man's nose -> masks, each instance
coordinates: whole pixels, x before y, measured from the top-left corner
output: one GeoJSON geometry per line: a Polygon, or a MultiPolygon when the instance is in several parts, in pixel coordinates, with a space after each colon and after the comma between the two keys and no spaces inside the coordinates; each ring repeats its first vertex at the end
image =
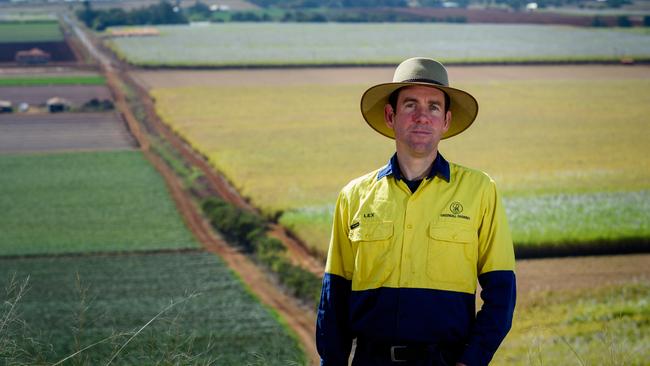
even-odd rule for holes
{"type": "Polygon", "coordinates": [[[414,112],[413,117],[413,118],[415,122],[424,123],[429,121],[430,119],[430,115],[429,110],[423,107],[417,107],[414,112]]]}

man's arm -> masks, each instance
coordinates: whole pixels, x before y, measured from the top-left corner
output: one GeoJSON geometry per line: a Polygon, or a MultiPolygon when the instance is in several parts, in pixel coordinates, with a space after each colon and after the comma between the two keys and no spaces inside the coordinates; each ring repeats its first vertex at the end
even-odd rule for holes
{"type": "Polygon", "coordinates": [[[469,366],[487,365],[490,361],[511,327],[516,299],[516,281],[514,271],[514,253],[511,236],[502,204],[493,181],[482,198],[483,212],[483,218],[479,232],[479,245],[478,280],[482,288],[481,295],[483,302],[481,309],[478,313],[467,345],[459,363],[469,366]]]}
{"type": "Polygon", "coordinates": [[[351,284],[353,263],[351,246],[348,237],[349,228],[348,223],[347,203],[342,192],[338,198],[334,214],[332,234],[329,248],[316,324],[316,338],[317,348],[321,358],[321,366],[347,366],[352,344],[352,337],[349,325],[349,301],[351,290],[351,284]]]}

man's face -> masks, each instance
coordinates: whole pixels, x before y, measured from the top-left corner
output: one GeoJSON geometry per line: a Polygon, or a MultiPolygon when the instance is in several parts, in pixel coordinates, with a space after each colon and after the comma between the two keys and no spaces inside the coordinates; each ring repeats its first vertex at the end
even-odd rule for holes
{"type": "Polygon", "coordinates": [[[416,85],[403,88],[399,92],[395,109],[388,103],[385,107],[385,116],[386,124],[394,131],[398,152],[406,153],[414,157],[427,157],[434,156],[439,142],[442,136],[449,128],[451,120],[451,111],[444,112],[445,94],[437,88],[416,85]]]}

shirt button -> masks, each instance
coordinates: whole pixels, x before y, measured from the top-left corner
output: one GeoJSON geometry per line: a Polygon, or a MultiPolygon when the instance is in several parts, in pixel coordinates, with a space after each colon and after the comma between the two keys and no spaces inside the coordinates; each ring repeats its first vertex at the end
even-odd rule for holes
{"type": "Polygon", "coordinates": [[[411,224],[407,224],[407,229],[412,229],[412,225],[411,224]]]}
{"type": "Polygon", "coordinates": [[[458,239],[458,235],[456,234],[455,234],[451,237],[455,240],[458,239]]]}

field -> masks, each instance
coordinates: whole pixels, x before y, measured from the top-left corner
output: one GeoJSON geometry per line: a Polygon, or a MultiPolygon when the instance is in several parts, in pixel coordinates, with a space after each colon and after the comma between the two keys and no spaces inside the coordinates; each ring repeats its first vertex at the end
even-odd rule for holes
{"type": "Polygon", "coordinates": [[[44,21],[18,21],[0,22],[0,43],[38,42],[47,42],[62,41],[64,38],[57,21],[44,21]]]}
{"type": "Polygon", "coordinates": [[[94,150],[115,150],[132,149],[136,147],[136,142],[127,130],[126,125],[118,113],[69,113],[47,114],[13,114],[0,117],[0,153],[14,153],[94,150]]]}
{"type": "Polygon", "coordinates": [[[605,289],[550,293],[540,293],[524,304],[520,304],[515,312],[514,327],[495,356],[493,365],[649,365],[650,350],[647,346],[650,341],[650,287],[647,282],[639,282],[605,289]]]}
{"type": "MultiPolygon", "coordinates": [[[[456,84],[470,91],[482,102],[478,121],[467,133],[441,144],[441,152],[452,161],[484,170],[494,177],[504,194],[515,241],[519,247],[563,245],[569,243],[608,245],[621,240],[647,239],[650,235],[649,214],[650,151],[645,133],[650,102],[650,74],[645,67],[634,69],[637,78],[616,77],[629,71],[623,67],[612,67],[585,79],[553,69],[555,76],[549,79],[544,73],[536,74],[534,67],[521,68],[522,75],[508,79],[489,76],[499,72],[484,67],[484,76],[456,84]]],[[[239,85],[169,87],[152,90],[160,114],[174,129],[187,139],[236,185],[241,192],[267,213],[282,212],[280,221],[291,228],[312,247],[323,252],[327,245],[332,205],[340,188],[350,179],[385,163],[394,149],[391,142],[374,133],[365,126],[358,111],[359,96],[369,84],[325,83],[314,85],[308,80],[296,81],[288,70],[284,72],[289,85],[255,85],[260,79],[254,73],[248,83],[240,79],[239,85]]],[[[451,74],[462,74],[465,69],[452,67],[451,74]]]]}
{"type": "Polygon", "coordinates": [[[259,23],[227,23],[202,26],[157,26],[161,33],[160,37],[139,37],[110,39],[108,43],[120,55],[134,64],[152,66],[160,65],[191,66],[202,65],[225,66],[305,64],[391,64],[414,55],[430,55],[447,62],[492,62],[602,60],[618,60],[624,57],[650,58],[650,36],[607,29],[582,28],[563,26],[463,24],[406,24],[402,23],[358,24],[329,23],[323,24],[259,23]]]}
{"type": "Polygon", "coordinates": [[[9,100],[16,104],[24,102],[34,105],[44,105],[49,98],[56,97],[64,98],[69,101],[72,105],[77,107],[94,98],[101,100],[111,100],[112,98],[109,90],[105,85],[97,84],[91,85],[41,85],[19,86],[4,86],[0,85],[0,94],[3,100],[9,100]]]}
{"type": "Polygon", "coordinates": [[[275,315],[261,305],[242,287],[241,283],[218,257],[204,252],[185,253],[14,259],[0,259],[0,274],[3,290],[0,294],[0,317],[3,321],[9,307],[5,301],[14,298],[3,291],[12,276],[20,282],[29,277],[28,290],[15,309],[19,318],[0,331],[0,356],[0,360],[20,360],[19,364],[52,364],[85,347],[97,344],[64,364],[87,365],[107,364],[113,355],[118,355],[112,363],[117,365],[148,364],[287,365],[289,361],[302,363],[303,356],[297,342],[278,321],[275,315]],[[126,345],[129,338],[151,320],[151,324],[126,345]],[[1,343],[7,335],[15,342],[1,343]],[[123,345],[127,346],[118,354],[118,349],[123,345]],[[26,350],[28,355],[20,354],[19,350],[26,350]],[[24,327],[18,320],[26,321],[24,327]]]}
{"type": "Polygon", "coordinates": [[[0,87],[17,86],[49,85],[105,85],[106,81],[102,76],[96,75],[98,76],[42,76],[24,77],[26,76],[18,77],[8,77],[0,78],[0,87]]]}
{"type": "Polygon", "coordinates": [[[1,256],[89,252],[103,252],[195,248],[197,244],[183,223],[159,175],[138,151],[20,155],[0,155],[0,213],[0,252],[1,256]]]}

